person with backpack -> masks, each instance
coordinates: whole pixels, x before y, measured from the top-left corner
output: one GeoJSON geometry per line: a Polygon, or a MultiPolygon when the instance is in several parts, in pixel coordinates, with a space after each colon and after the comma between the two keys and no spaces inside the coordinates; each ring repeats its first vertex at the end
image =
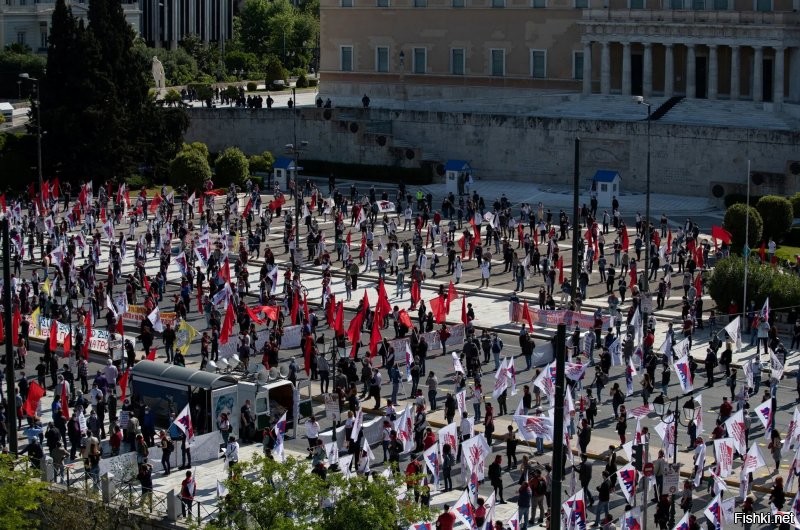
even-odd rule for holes
{"type": "Polygon", "coordinates": [[[174,442],[163,429],[160,432],[160,445],[162,452],[161,463],[163,467],[165,476],[169,475],[171,471],[171,466],[170,459],[175,447],[174,442]]]}
{"type": "Polygon", "coordinates": [[[500,365],[500,356],[503,349],[503,342],[496,333],[493,333],[491,343],[491,351],[493,355],[495,366],[494,370],[497,371],[500,365]]]}

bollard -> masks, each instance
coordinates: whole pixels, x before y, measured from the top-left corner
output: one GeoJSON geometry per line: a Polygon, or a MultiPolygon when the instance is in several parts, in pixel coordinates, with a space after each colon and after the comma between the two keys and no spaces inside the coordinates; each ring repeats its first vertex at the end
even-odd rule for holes
{"type": "Polygon", "coordinates": [[[179,504],[180,500],[173,489],[167,493],[167,520],[172,522],[177,521],[180,510],[179,504]]]}
{"type": "Polygon", "coordinates": [[[114,477],[112,473],[107,473],[101,476],[101,486],[102,500],[104,504],[108,505],[112,501],[115,486],[114,481],[114,477]]]}
{"type": "Polygon", "coordinates": [[[45,456],[41,461],[42,480],[45,482],[53,482],[55,478],[55,474],[54,470],[53,461],[50,456],[45,456]]]}

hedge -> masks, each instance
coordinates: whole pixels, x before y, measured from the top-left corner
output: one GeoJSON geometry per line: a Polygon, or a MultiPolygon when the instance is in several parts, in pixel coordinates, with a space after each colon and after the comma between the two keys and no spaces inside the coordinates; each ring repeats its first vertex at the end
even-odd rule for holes
{"type": "Polygon", "coordinates": [[[749,208],[750,224],[748,237],[750,249],[757,247],[760,243],[762,237],[763,227],[763,221],[760,214],[756,208],[742,204],[734,204],[726,210],[723,225],[732,234],[732,248],[737,251],[743,248],[745,238],[747,213],[749,208]]]}
{"type": "Polygon", "coordinates": [[[772,238],[776,242],[780,242],[792,226],[793,218],[793,207],[791,201],[782,196],[772,195],[761,197],[756,205],[757,209],[761,215],[764,225],[764,239],[772,238]]]}
{"type": "MultiPolygon", "coordinates": [[[[797,275],[786,273],[780,267],[774,268],[770,265],[762,264],[755,253],[751,253],[750,261],[748,267],[747,292],[747,299],[755,301],[758,308],[766,298],[770,297],[770,306],[776,308],[783,308],[795,305],[800,298],[800,279],[797,275]]],[[[732,300],[740,305],[744,295],[744,259],[739,256],[732,255],[717,262],[707,286],[710,295],[718,307],[727,308],[732,300]]]]}

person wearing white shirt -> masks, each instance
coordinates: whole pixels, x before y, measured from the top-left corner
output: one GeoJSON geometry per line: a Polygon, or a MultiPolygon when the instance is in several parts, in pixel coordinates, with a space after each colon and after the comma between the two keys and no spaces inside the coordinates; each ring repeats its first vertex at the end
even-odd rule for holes
{"type": "Polygon", "coordinates": [[[103,399],[104,395],[102,391],[98,387],[96,383],[94,383],[92,388],[89,394],[89,398],[90,402],[95,409],[99,402],[103,399]]]}
{"type": "MultiPolygon", "coordinates": [[[[319,440],[319,434],[320,430],[319,425],[315,418],[312,416],[308,422],[306,422],[306,435],[308,440],[309,450],[313,450],[317,444],[319,440]]],[[[309,453],[309,458],[311,458],[311,453],[309,453]]]]}
{"type": "Polygon", "coordinates": [[[106,364],[103,370],[104,375],[110,387],[115,388],[117,380],[118,375],[118,371],[117,367],[113,365],[111,359],[107,359],[106,364]]]}
{"type": "Polygon", "coordinates": [[[404,214],[404,226],[403,231],[410,230],[411,228],[411,224],[412,220],[413,212],[412,208],[409,206],[405,209],[404,214]]]}
{"type": "Polygon", "coordinates": [[[235,436],[230,436],[228,444],[224,456],[225,459],[228,466],[229,478],[233,475],[233,469],[236,464],[238,464],[239,458],[239,445],[236,440],[235,436]]]}

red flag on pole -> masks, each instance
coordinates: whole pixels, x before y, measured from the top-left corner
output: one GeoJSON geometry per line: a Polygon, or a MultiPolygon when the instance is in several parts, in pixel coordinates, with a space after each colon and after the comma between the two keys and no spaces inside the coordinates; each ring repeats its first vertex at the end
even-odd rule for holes
{"type": "Polygon", "coordinates": [[[145,289],[146,295],[150,295],[150,283],[147,275],[145,274],[143,277],[143,282],[145,289]]]}
{"type": "Polygon", "coordinates": [[[559,272],[559,276],[558,281],[561,285],[564,281],[564,273],[563,256],[559,256],[557,263],[557,267],[559,272]]]}
{"type": "Polygon", "coordinates": [[[6,200],[5,193],[1,194],[0,195],[0,207],[2,207],[2,212],[5,213],[7,208],[6,207],[6,200]]]}
{"type": "Polygon", "coordinates": [[[71,334],[71,330],[66,334],[65,335],[63,343],[64,357],[69,357],[71,349],[72,349],[71,334]]]}
{"type": "Polygon", "coordinates": [[[25,403],[23,405],[23,413],[25,416],[32,417],[37,416],[37,412],[41,398],[46,394],[45,390],[37,381],[33,381],[29,384],[28,393],[25,403]]]}
{"type": "Polygon", "coordinates": [[[198,215],[202,215],[204,211],[204,194],[201,193],[198,198],[197,204],[198,206],[198,215]]]}
{"type": "Polygon", "coordinates": [[[303,301],[304,317],[307,322],[310,322],[309,309],[307,301],[307,296],[308,295],[304,294],[303,301]]]}
{"type": "Polygon", "coordinates": [[[242,218],[247,218],[248,215],[253,205],[253,201],[251,196],[251,198],[249,198],[242,215],[242,218]]]}
{"type": "Polygon", "coordinates": [[[730,244],[732,240],[732,234],[727,230],[722,227],[716,225],[712,225],[711,235],[714,240],[715,247],[716,249],[717,244],[716,240],[718,239],[726,244],[730,244]]]}
{"type": "Polygon", "coordinates": [[[434,298],[429,301],[429,306],[434,316],[436,323],[444,323],[446,319],[447,313],[447,302],[444,296],[441,295],[434,298]]]}
{"type": "Polygon", "coordinates": [[[64,418],[70,418],[69,407],[69,393],[67,389],[68,383],[66,380],[62,382],[62,390],[60,396],[61,411],[64,418]]]}
{"type": "Polygon", "coordinates": [[[117,334],[121,335],[120,336],[124,335],[124,327],[122,315],[121,314],[117,316],[116,327],[115,329],[117,334]]]}
{"type": "Polygon", "coordinates": [[[523,302],[523,309],[522,314],[523,320],[524,320],[528,323],[529,329],[531,332],[533,329],[532,317],[531,315],[528,304],[527,302],[523,302]]]}
{"type": "Polygon", "coordinates": [[[127,391],[130,369],[129,367],[120,377],[118,382],[121,392],[121,399],[124,403],[127,395],[127,391]]]}
{"type": "MultiPolygon", "coordinates": [[[[21,314],[18,306],[14,311],[12,315],[12,325],[11,336],[13,345],[17,345],[19,342],[19,331],[21,323],[21,314]]],[[[35,325],[37,323],[32,323],[35,325]]]]}
{"type": "Polygon", "coordinates": [[[450,280],[448,288],[447,299],[447,314],[449,314],[451,303],[459,298],[458,292],[452,280],[450,280]]]}
{"type": "Polygon", "coordinates": [[[351,233],[349,230],[346,236],[346,244],[348,248],[349,249],[351,245],[351,233]]]}
{"type": "Polygon", "coordinates": [[[335,321],[335,333],[337,337],[345,335],[344,324],[344,313],[343,302],[339,301],[337,305],[337,309],[335,321]]]}
{"type": "Polygon", "coordinates": [[[162,201],[162,197],[161,197],[160,193],[156,193],[151,202],[148,209],[152,213],[156,211],[162,201]]]}
{"type": "Polygon", "coordinates": [[[621,243],[622,247],[622,251],[623,253],[627,251],[629,247],[629,237],[627,232],[627,228],[625,227],[622,231],[621,243]]]}
{"type": "Polygon", "coordinates": [[[335,323],[336,309],[335,296],[331,294],[328,299],[327,303],[325,307],[326,320],[330,329],[335,329],[336,321],[335,323]]]}
{"type": "Polygon", "coordinates": [[[412,322],[407,310],[404,309],[399,312],[398,317],[399,322],[404,325],[408,328],[410,329],[414,326],[412,326],[412,322]]]}
{"type": "Polygon", "coordinates": [[[83,346],[82,354],[84,358],[88,359],[92,333],[91,317],[91,313],[87,313],[84,318],[86,334],[85,332],[85,340],[83,346]]]}
{"type": "Polygon", "coordinates": [[[411,309],[415,308],[420,299],[420,289],[418,281],[416,279],[412,279],[410,291],[411,300],[411,309]]]}
{"type": "Polygon", "coordinates": [[[49,346],[51,352],[55,352],[57,348],[57,342],[58,322],[52,318],[49,333],[49,346]]]}
{"type": "Polygon", "coordinates": [[[291,321],[292,325],[296,325],[298,316],[299,308],[299,297],[296,291],[293,295],[291,309],[291,321]]]}
{"type": "Polygon", "coordinates": [[[462,237],[458,240],[458,245],[461,251],[461,258],[462,260],[465,258],[466,250],[466,246],[465,239],[466,238],[462,237]]]}
{"type": "Polygon", "coordinates": [[[466,326],[468,323],[468,319],[466,307],[466,301],[465,297],[462,297],[461,314],[461,319],[462,323],[466,326]]]}
{"type": "Polygon", "coordinates": [[[703,283],[702,282],[702,274],[698,274],[695,279],[694,282],[694,286],[696,290],[697,296],[698,298],[702,296],[703,283]]]}
{"type": "Polygon", "coordinates": [[[386,315],[390,314],[392,310],[385,287],[384,281],[383,279],[379,279],[377,291],[378,291],[378,299],[376,309],[381,311],[382,315],[386,315]]]}
{"type": "Polygon", "coordinates": [[[378,305],[374,313],[373,323],[370,338],[369,356],[371,358],[377,355],[378,345],[381,340],[381,322],[384,318],[378,305]]]}
{"type": "Polygon", "coordinates": [[[265,319],[260,318],[257,311],[255,309],[248,307],[250,306],[245,306],[246,311],[254,324],[260,325],[264,323],[265,319]]]}
{"type": "Polygon", "coordinates": [[[226,344],[228,341],[233,330],[236,318],[235,312],[233,308],[233,304],[229,302],[228,305],[222,327],[219,340],[220,344],[226,344]]]}
{"type": "Polygon", "coordinates": [[[151,348],[149,352],[148,352],[146,356],[146,360],[151,361],[155,361],[156,357],[157,349],[155,348],[151,348]]]}

